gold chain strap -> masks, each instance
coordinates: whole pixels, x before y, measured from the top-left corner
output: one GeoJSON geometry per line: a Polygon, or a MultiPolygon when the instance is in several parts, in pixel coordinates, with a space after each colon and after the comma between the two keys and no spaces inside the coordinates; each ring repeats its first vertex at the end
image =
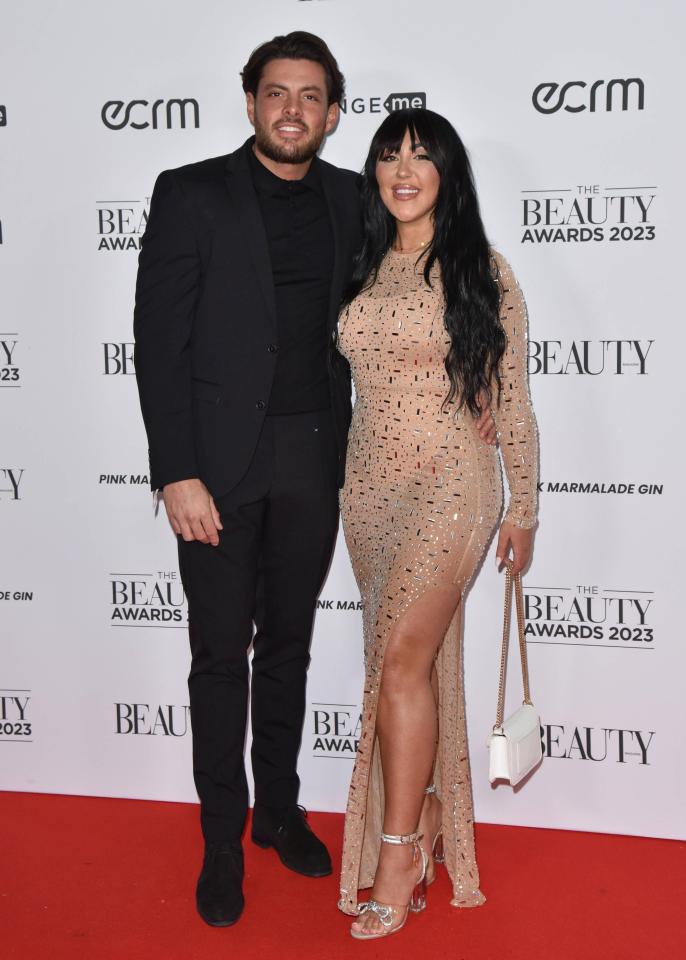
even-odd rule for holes
{"type": "Polygon", "coordinates": [[[525,704],[531,704],[527,655],[524,627],[525,621],[521,574],[512,575],[512,561],[508,559],[504,561],[506,566],[505,577],[506,577],[503,626],[503,636],[497,709],[495,729],[500,728],[503,722],[504,710],[506,670],[508,657],[511,616],[512,595],[514,587],[518,634],[525,704]]]}

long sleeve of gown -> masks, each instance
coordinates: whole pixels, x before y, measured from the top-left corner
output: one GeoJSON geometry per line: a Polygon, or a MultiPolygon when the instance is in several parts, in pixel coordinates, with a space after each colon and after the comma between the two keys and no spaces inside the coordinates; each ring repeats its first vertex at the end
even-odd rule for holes
{"type": "Polygon", "coordinates": [[[498,254],[494,254],[502,293],[500,317],[507,339],[507,345],[500,364],[501,389],[500,404],[493,398],[492,409],[510,494],[505,519],[522,528],[531,528],[537,523],[539,466],[538,429],[529,391],[527,367],[528,315],[523,294],[508,262],[498,254]]]}

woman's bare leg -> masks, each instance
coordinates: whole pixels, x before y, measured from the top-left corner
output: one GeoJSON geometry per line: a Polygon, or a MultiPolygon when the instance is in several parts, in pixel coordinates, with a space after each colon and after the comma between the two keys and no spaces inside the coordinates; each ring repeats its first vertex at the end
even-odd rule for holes
{"type": "MultiPolygon", "coordinates": [[[[383,774],[385,805],[383,831],[388,834],[408,835],[417,830],[425,798],[425,789],[432,781],[438,733],[437,700],[431,677],[435,670],[435,658],[459,600],[454,588],[433,588],[416,601],[395,625],[386,645],[376,719],[376,734],[379,744],[383,774]]],[[[372,895],[378,902],[400,906],[408,903],[420,869],[413,855],[413,847],[382,844],[372,895]]],[[[380,921],[373,914],[365,913],[355,925],[358,930],[370,933],[382,932],[380,921]]]]}

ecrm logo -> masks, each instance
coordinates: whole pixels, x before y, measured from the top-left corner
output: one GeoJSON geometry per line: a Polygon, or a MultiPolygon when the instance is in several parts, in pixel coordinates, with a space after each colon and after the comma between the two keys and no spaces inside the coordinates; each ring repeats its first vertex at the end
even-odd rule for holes
{"type": "Polygon", "coordinates": [[[597,80],[591,84],[587,95],[586,88],[590,86],[585,80],[569,81],[561,85],[555,82],[540,83],[533,91],[532,102],[535,109],[542,114],[553,114],[562,109],[568,112],[578,113],[584,111],[595,112],[603,109],[603,101],[605,111],[609,112],[616,108],[615,90],[621,90],[621,111],[628,111],[630,104],[630,90],[635,89],[634,102],[638,110],[643,110],[645,101],[645,86],[643,80],[639,78],[626,79],[597,80]],[[605,84],[604,94],[599,92],[605,84]]]}
{"type": "Polygon", "coordinates": [[[199,125],[199,103],[193,98],[175,98],[170,100],[156,99],[150,107],[150,101],[143,99],[136,99],[126,102],[118,100],[107,101],[102,107],[101,118],[104,125],[111,130],[120,130],[128,126],[137,130],[149,128],[157,129],[161,126],[171,130],[175,125],[183,129],[187,126],[187,111],[192,110],[191,118],[193,127],[197,129],[199,125]],[[135,119],[131,118],[133,112],[135,119]]]}

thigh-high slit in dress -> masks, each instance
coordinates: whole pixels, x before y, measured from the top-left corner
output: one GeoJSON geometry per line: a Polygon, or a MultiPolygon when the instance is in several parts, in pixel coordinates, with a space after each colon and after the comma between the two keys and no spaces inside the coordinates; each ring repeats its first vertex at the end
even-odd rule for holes
{"type": "MultiPolygon", "coordinates": [[[[445,400],[450,385],[444,364],[450,341],[443,322],[444,306],[438,267],[429,287],[423,279],[423,261],[414,256],[389,251],[380,267],[376,282],[343,310],[340,323],[340,349],[351,365],[356,393],[341,506],[345,538],[363,603],[365,678],[361,731],[346,813],[339,908],[352,915],[357,913],[359,890],[373,886],[383,821],[383,782],[375,725],[385,648],[390,635],[411,606],[454,591],[452,619],[437,656],[439,731],[434,780],[441,800],[445,861],[452,883],[452,906],[469,908],[483,902],[474,850],[472,793],[465,719],[461,617],[462,598],[499,520],[503,499],[501,469],[496,449],[480,440],[470,413],[445,400]]],[[[500,404],[491,403],[511,496],[505,518],[524,528],[536,524],[539,439],[527,384],[527,314],[522,294],[507,262],[494,252],[494,266],[501,289],[501,320],[508,344],[500,365],[502,388],[500,404]]]]}

